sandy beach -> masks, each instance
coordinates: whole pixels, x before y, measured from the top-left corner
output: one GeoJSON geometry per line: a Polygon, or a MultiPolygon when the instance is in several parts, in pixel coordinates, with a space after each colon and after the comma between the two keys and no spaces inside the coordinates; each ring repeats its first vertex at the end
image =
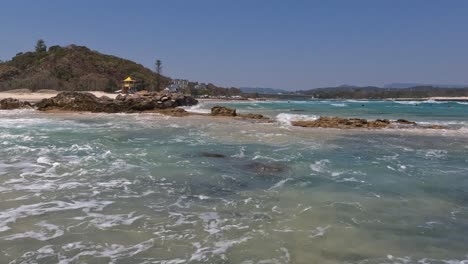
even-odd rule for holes
{"type": "MultiPolygon", "coordinates": [[[[60,92],[13,92],[7,91],[5,92],[0,92],[0,100],[7,98],[14,98],[23,101],[27,101],[33,103],[35,103],[41,100],[46,98],[50,98],[55,96],[60,92]]],[[[119,94],[100,92],[102,91],[90,91],[90,94],[91,93],[98,97],[105,96],[106,96],[113,99],[119,94]]]]}

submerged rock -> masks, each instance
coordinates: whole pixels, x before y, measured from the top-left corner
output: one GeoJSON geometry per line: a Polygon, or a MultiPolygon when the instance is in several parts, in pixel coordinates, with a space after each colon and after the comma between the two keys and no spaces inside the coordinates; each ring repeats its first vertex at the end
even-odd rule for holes
{"type": "Polygon", "coordinates": [[[417,123],[412,121],[410,121],[403,119],[398,119],[396,122],[396,123],[408,125],[417,125],[417,123]]]}
{"type": "Polygon", "coordinates": [[[257,174],[261,175],[270,174],[281,173],[286,171],[287,170],[287,166],[283,164],[277,163],[267,163],[257,162],[248,163],[246,167],[250,170],[251,170],[257,174]]]}
{"type": "Polygon", "coordinates": [[[202,151],[201,156],[205,157],[214,158],[225,158],[226,156],[222,154],[213,153],[207,152],[203,152],[202,151]]]}
{"type": "MultiPolygon", "coordinates": [[[[159,109],[174,108],[180,106],[190,106],[198,103],[198,101],[191,97],[177,93],[170,93],[164,94],[164,97],[159,93],[149,93],[130,95],[118,95],[115,100],[107,97],[99,98],[90,93],[82,92],[60,92],[57,96],[43,100],[36,104],[37,108],[42,111],[49,110],[81,111],[102,112],[114,113],[119,112],[138,112],[159,109]],[[165,97],[167,99],[163,102],[161,99],[165,97]]],[[[176,112],[181,115],[181,110],[176,112]]]]}
{"type": "Polygon", "coordinates": [[[155,110],[155,112],[166,115],[176,117],[181,117],[190,115],[190,113],[185,110],[181,108],[167,108],[165,109],[159,109],[155,110]]]}
{"type": "Polygon", "coordinates": [[[308,121],[294,121],[290,123],[294,126],[324,128],[354,129],[359,128],[377,129],[388,128],[398,128],[403,126],[405,128],[411,127],[412,128],[441,129],[446,129],[447,127],[436,125],[419,125],[415,122],[403,119],[399,119],[395,121],[391,121],[387,119],[368,120],[364,119],[354,118],[326,117],[321,117],[316,120],[308,121]]]}
{"type": "Polygon", "coordinates": [[[264,119],[266,120],[270,118],[264,116],[260,114],[257,114],[250,113],[246,114],[240,115],[241,117],[251,119],[264,119]]]}
{"type": "Polygon", "coordinates": [[[214,116],[236,116],[236,109],[233,109],[221,106],[215,106],[211,108],[211,115],[214,116]]]}
{"type": "Polygon", "coordinates": [[[30,103],[25,101],[21,101],[17,99],[9,98],[4,99],[0,100],[0,110],[8,110],[19,109],[30,108],[32,107],[30,103]]]}
{"type": "Polygon", "coordinates": [[[346,119],[348,118],[332,117],[321,117],[316,120],[308,121],[293,121],[292,125],[296,126],[307,127],[333,128],[342,128],[346,129],[351,128],[384,128],[390,126],[390,121],[385,119],[380,121],[380,119],[373,121],[369,121],[365,119],[354,118],[346,119]]]}

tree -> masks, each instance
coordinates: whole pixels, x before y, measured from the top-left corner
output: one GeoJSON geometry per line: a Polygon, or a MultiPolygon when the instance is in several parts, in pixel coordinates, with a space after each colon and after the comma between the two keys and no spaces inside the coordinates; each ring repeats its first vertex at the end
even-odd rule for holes
{"type": "Polygon", "coordinates": [[[156,83],[157,87],[156,87],[159,92],[160,88],[161,78],[162,68],[162,64],[161,60],[157,59],[155,63],[155,70],[157,74],[156,79],[156,83]]]}
{"type": "Polygon", "coordinates": [[[45,52],[47,51],[47,47],[44,40],[40,39],[39,39],[36,44],[35,49],[36,52],[40,53],[45,52]]]}

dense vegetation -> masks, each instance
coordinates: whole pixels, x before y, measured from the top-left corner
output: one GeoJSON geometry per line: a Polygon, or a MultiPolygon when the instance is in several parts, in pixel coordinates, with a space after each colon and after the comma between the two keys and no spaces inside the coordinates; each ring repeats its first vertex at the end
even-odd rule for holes
{"type": "Polygon", "coordinates": [[[189,82],[187,86],[182,92],[186,94],[190,94],[197,97],[206,95],[211,96],[219,97],[220,96],[234,96],[239,95],[242,93],[240,89],[232,87],[231,88],[227,88],[219,87],[215,85],[210,83],[208,84],[203,88],[197,88],[197,82],[189,82]]]}
{"type": "MultiPolygon", "coordinates": [[[[52,46],[47,50],[44,43],[39,43],[36,46],[36,51],[32,52],[19,53],[9,61],[4,62],[0,64],[0,91],[16,89],[28,89],[34,91],[41,89],[66,90],[81,91],[89,90],[104,91],[113,91],[118,90],[122,80],[129,75],[141,81],[142,88],[154,90],[156,86],[157,74],[141,65],[131,61],[93,51],[86,47],[71,45],[66,47],[56,46],[52,46]]],[[[161,82],[164,87],[169,84],[171,80],[167,77],[161,76],[161,82]]]]}
{"type": "Polygon", "coordinates": [[[299,91],[298,93],[311,96],[320,99],[373,99],[396,98],[414,98],[441,97],[445,97],[468,96],[468,88],[443,88],[428,86],[420,86],[408,88],[390,88],[368,87],[352,87],[346,86],[344,87],[320,88],[304,91],[299,91]]]}
{"type": "MultiPolygon", "coordinates": [[[[112,92],[119,90],[123,79],[129,76],[139,81],[139,89],[154,91],[161,90],[170,85],[172,80],[160,74],[163,65],[159,59],[155,64],[155,72],[135,62],[117,57],[100,53],[83,46],[70,45],[65,47],[57,46],[51,46],[48,50],[44,41],[39,40],[32,52],[19,53],[9,61],[0,62],[0,91],[20,89],[27,89],[34,91],[45,89],[63,91],[101,91],[112,92]]],[[[183,92],[195,95],[227,96],[240,94],[240,90],[236,88],[227,89],[210,84],[206,85],[203,89],[195,89],[197,82],[190,82],[188,86],[183,92]]]]}

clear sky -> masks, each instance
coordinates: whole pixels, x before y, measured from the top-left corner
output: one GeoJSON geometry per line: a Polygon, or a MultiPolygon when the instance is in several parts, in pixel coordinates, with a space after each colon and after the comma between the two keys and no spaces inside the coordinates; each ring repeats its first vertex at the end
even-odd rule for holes
{"type": "Polygon", "coordinates": [[[18,52],[32,50],[37,39],[43,38],[48,46],[72,44],[85,45],[97,51],[130,59],[152,68],[156,58],[162,59],[165,74],[174,78],[181,78],[227,86],[256,86],[292,89],[304,89],[345,84],[366,85],[381,85],[393,82],[406,82],[456,84],[468,84],[468,0],[340,0],[305,1],[273,0],[140,0],[129,1],[113,0],[82,0],[76,1],[54,0],[41,1],[31,0],[0,0],[0,59],[8,60],[18,52]]]}

